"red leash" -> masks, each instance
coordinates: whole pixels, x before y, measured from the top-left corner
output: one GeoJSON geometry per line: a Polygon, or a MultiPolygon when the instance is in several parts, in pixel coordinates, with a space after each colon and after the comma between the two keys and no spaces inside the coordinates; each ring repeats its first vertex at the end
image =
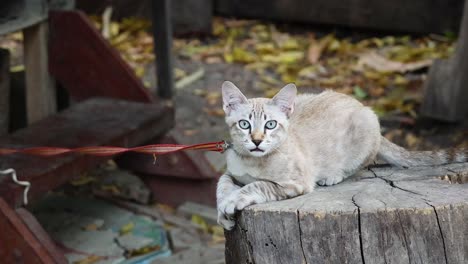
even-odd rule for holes
{"type": "MultiPolygon", "coordinates": [[[[23,154],[46,157],[55,156],[70,153],[74,153],[98,156],[111,156],[128,152],[132,152],[150,154],[154,156],[156,162],[156,156],[175,152],[185,150],[201,150],[219,152],[223,152],[231,146],[226,141],[222,141],[218,142],[213,142],[201,144],[187,145],[163,144],[148,145],[131,148],[127,148],[110,146],[94,146],[75,148],[43,147],[19,148],[0,148],[0,155],[18,154],[23,154]]],[[[23,195],[23,203],[27,205],[28,201],[27,195],[31,186],[30,182],[24,181],[19,181],[17,178],[16,171],[12,168],[5,170],[0,170],[0,174],[12,174],[12,179],[15,183],[25,187],[23,195]]]]}
{"type": "Polygon", "coordinates": [[[7,148],[0,148],[0,155],[6,155],[18,153],[46,157],[59,155],[69,153],[74,153],[98,156],[111,156],[128,152],[132,152],[156,155],[162,155],[184,150],[201,150],[218,152],[223,153],[229,146],[228,142],[223,141],[218,142],[213,142],[200,144],[188,145],[162,144],[149,145],[130,148],[107,146],[94,146],[75,148],[44,147],[35,147],[19,149],[7,148]]]}

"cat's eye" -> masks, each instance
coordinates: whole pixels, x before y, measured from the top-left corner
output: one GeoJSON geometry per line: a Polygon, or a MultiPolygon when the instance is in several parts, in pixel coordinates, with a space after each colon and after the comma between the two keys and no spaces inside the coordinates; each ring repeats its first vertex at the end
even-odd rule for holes
{"type": "Polygon", "coordinates": [[[247,120],[240,120],[239,123],[238,122],[240,128],[243,129],[249,129],[251,125],[250,124],[247,120]]]}
{"type": "Polygon", "coordinates": [[[270,130],[275,128],[277,125],[277,121],[273,120],[268,121],[265,125],[265,128],[267,129],[271,129],[270,130]]]}

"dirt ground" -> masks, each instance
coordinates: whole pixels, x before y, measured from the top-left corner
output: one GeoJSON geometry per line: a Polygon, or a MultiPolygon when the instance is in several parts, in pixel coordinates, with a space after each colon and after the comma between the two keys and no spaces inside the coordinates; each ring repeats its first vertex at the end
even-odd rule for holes
{"type": "MultiPolygon", "coordinates": [[[[420,117],[419,108],[422,100],[424,83],[429,65],[435,59],[448,57],[453,52],[454,40],[441,36],[412,36],[390,35],[382,33],[355,31],[350,29],[334,29],[295,25],[276,24],[260,21],[219,19],[214,22],[215,37],[174,39],[174,47],[176,87],[182,79],[190,79],[190,75],[203,72],[200,78],[176,89],[175,93],[177,129],[186,132],[188,143],[226,139],[228,135],[223,120],[221,105],[220,88],[223,81],[228,80],[233,82],[249,97],[270,97],[280,88],[288,82],[295,82],[300,93],[317,92],[323,89],[332,89],[354,96],[377,111],[381,122],[382,134],[399,145],[416,150],[461,147],[468,147],[468,117],[458,123],[447,123],[420,117]],[[396,61],[401,62],[401,67],[416,69],[407,72],[391,71],[391,67],[381,71],[373,67],[372,63],[390,65],[396,61]],[[376,59],[366,60],[369,53],[376,53],[391,59],[376,59]],[[370,64],[362,68],[355,68],[364,61],[370,64]],[[271,61],[273,57],[284,57],[284,61],[271,61]],[[295,54],[302,54],[305,58],[294,58],[295,54]],[[276,48],[272,51],[268,48],[272,45],[276,48]],[[421,63],[427,65],[420,68],[421,63]]],[[[143,79],[151,87],[155,87],[154,66],[146,67],[143,79]]]]}
{"type": "MultiPolygon", "coordinates": [[[[200,79],[181,89],[177,89],[175,94],[176,110],[176,128],[186,132],[187,138],[187,143],[192,143],[225,139],[229,137],[224,121],[224,115],[220,108],[222,103],[219,96],[207,99],[207,95],[219,93],[222,82],[228,80],[233,82],[249,97],[264,97],[264,91],[256,85],[259,78],[258,74],[238,64],[207,64],[183,60],[177,60],[176,67],[183,69],[188,72],[195,71],[201,68],[204,70],[204,76],[200,79]]],[[[410,119],[402,115],[389,115],[381,118],[382,133],[388,138],[406,148],[416,150],[427,150],[468,146],[468,118],[458,123],[450,123],[424,118],[410,119]]],[[[319,92],[321,88],[307,87],[299,87],[299,92],[305,93],[310,92],[319,92]]],[[[148,73],[154,72],[154,67],[149,67],[148,73]]],[[[149,81],[152,77],[147,77],[149,81]]]]}

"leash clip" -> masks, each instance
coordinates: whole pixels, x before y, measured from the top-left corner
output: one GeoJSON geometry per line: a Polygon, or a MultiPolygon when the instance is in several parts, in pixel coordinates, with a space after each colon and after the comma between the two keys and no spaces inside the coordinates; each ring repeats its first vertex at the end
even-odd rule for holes
{"type": "Polygon", "coordinates": [[[223,140],[222,143],[217,145],[217,148],[221,149],[220,153],[223,153],[232,146],[231,145],[229,142],[223,140]]]}

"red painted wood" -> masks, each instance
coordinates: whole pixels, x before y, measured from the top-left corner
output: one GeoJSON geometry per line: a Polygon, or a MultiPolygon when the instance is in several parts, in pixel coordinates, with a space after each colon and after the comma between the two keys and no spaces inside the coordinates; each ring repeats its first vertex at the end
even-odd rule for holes
{"type": "MultiPolygon", "coordinates": [[[[68,147],[110,145],[115,146],[130,147],[142,144],[156,137],[160,137],[173,126],[173,109],[160,105],[139,103],[110,99],[96,98],[76,105],[58,114],[51,116],[13,134],[0,139],[0,147],[21,147],[45,145],[59,147],[68,147]]],[[[61,156],[48,158],[26,155],[15,154],[1,157],[0,162],[0,168],[15,168],[20,180],[26,180],[31,182],[32,186],[29,193],[29,199],[33,201],[37,197],[67,182],[74,177],[108,159],[108,157],[96,157],[74,154],[65,154],[61,156]]],[[[1,176],[0,177],[0,194],[13,208],[23,205],[23,187],[14,183],[9,176],[1,176]]],[[[147,154],[147,160],[153,160],[151,156],[147,154]]]]}
{"type": "MultiPolygon", "coordinates": [[[[107,43],[82,13],[74,11],[55,11],[50,14],[51,37],[50,42],[50,71],[55,77],[70,93],[76,101],[95,96],[102,96],[120,98],[145,102],[149,100],[146,96],[147,91],[125,62],[121,58],[119,54],[107,43]]],[[[148,159],[148,155],[131,153],[124,154],[124,158],[119,159],[119,165],[131,170],[157,176],[165,177],[169,176],[192,179],[211,179],[217,175],[201,153],[188,153],[184,152],[159,157],[156,167],[152,159],[148,159]]],[[[150,143],[179,143],[172,139],[150,143]]]]}
{"type": "Polygon", "coordinates": [[[37,220],[30,212],[23,208],[17,208],[16,212],[23,222],[34,235],[35,237],[47,251],[52,258],[58,263],[68,263],[67,259],[65,258],[63,253],[59,249],[37,220]]]}
{"type": "Polygon", "coordinates": [[[41,264],[60,263],[55,260],[41,242],[34,235],[22,221],[20,217],[8,205],[1,197],[0,200],[0,228],[1,232],[0,239],[0,263],[16,263],[41,264]]]}
{"type": "Polygon", "coordinates": [[[93,97],[107,97],[123,99],[142,102],[150,102],[153,100],[151,95],[120,55],[101,35],[82,12],[76,11],[53,11],[49,13],[50,36],[49,45],[49,71],[56,79],[61,84],[68,90],[70,95],[74,100],[78,101],[93,97]]]}

